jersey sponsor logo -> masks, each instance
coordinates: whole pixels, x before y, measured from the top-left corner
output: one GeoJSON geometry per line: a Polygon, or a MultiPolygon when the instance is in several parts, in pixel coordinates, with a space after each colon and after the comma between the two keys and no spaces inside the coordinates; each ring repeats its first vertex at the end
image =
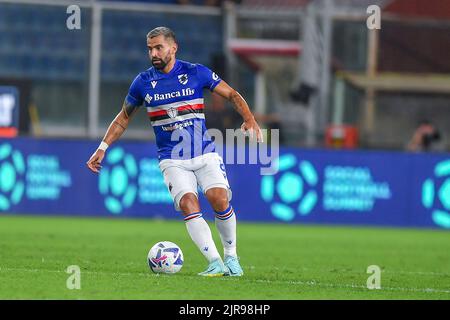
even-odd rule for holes
{"type": "Polygon", "coordinates": [[[155,88],[157,84],[157,81],[152,81],[151,84],[153,88],[155,88]]]}
{"type": "Polygon", "coordinates": [[[182,75],[178,75],[179,82],[183,85],[186,85],[188,82],[188,75],[186,74],[180,74],[182,75]]]}
{"type": "Polygon", "coordinates": [[[159,94],[157,93],[154,94],[154,100],[157,101],[169,99],[179,97],[190,96],[194,94],[195,93],[195,89],[187,88],[185,89],[180,90],[182,91],[174,91],[172,92],[159,94]]]}
{"type": "Polygon", "coordinates": [[[189,120],[190,121],[185,121],[180,123],[176,123],[173,125],[166,126],[162,126],[163,131],[173,131],[178,129],[182,129],[186,127],[191,126],[193,125],[193,121],[189,120]]]}
{"type": "Polygon", "coordinates": [[[212,74],[212,79],[216,81],[220,78],[219,77],[214,71],[212,74]]]}
{"type": "Polygon", "coordinates": [[[149,105],[150,103],[153,98],[148,94],[147,93],[144,99],[149,105]]]}

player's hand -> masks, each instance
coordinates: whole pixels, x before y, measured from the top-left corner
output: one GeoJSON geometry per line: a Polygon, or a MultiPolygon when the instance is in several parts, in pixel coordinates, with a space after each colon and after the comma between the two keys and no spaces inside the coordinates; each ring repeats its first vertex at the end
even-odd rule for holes
{"type": "Polygon", "coordinates": [[[93,172],[95,173],[99,173],[99,170],[102,168],[101,163],[104,157],[105,153],[105,151],[98,149],[97,149],[86,163],[88,168],[93,172]]]}
{"type": "Polygon", "coordinates": [[[257,142],[263,142],[263,137],[262,132],[259,126],[254,118],[245,121],[244,122],[241,126],[241,131],[245,134],[249,133],[250,139],[254,139],[253,138],[255,134],[257,142]]]}

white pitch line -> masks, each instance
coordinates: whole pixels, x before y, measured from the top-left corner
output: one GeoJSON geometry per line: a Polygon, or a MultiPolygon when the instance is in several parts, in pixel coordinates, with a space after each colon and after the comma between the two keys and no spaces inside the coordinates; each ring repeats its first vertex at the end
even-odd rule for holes
{"type": "MultiPolygon", "coordinates": [[[[345,284],[338,285],[326,283],[318,283],[314,281],[309,281],[305,282],[301,281],[283,281],[261,280],[263,279],[257,280],[250,280],[251,281],[260,282],[271,283],[275,284],[280,282],[285,283],[297,285],[314,286],[328,287],[333,288],[348,288],[367,289],[366,286],[350,284],[351,285],[345,284]]],[[[446,290],[430,288],[413,288],[391,287],[385,287],[381,286],[381,289],[373,290],[369,291],[380,291],[384,290],[395,291],[406,291],[426,293],[446,293],[450,294],[450,290],[446,290]]]]}
{"type": "Polygon", "coordinates": [[[446,276],[450,277],[450,274],[448,273],[433,272],[417,271],[394,271],[388,270],[390,271],[382,271],[382,273],[385,272],[385,273],[402,274],[413,274],[422,275],[441,276],[446,276]]]}
{"type": "MultiPolygon", "coordinates": [[[[367,287],[362,285],[348,284],[339,284],[339,285],[327,283],[319,283],[315,281],[300,281],[278,280],[276,281],[264,279],[240,279],[229,277],[224,277],[223,280],[232,281],[247,281],[261,283],[268,283],[277,284],[281,283],[285,284],[307,286],[313,286],[335,288],[340,288],[367,289],[367,287]]],[[[437,289],[433,288],[415,288],[393,287],[383,287],[382,285],[381,289],[373,290],[369,290],[374,292],[383,290],[394,291],[404,291],[426,293],[443,293],[450,294],[450,290],[437,289]]],[[[86,274],[102,275],[133,276],[137,275],[144,276],[158,276],[158,274],[144,273],[131,273],[109,272],[81,271],[80,272],[86,274]]],[[[5,271],[37,272],[66,273],[65,271],[57,270],[36,269],[16,268],[0,268],[0,272],[5,271]]],[[[186,275],[185,277],[199,278],[197,276],[192,276],[186,275]]]]}
{"type": "MultiPolygon", "coordinates": [[[[450,277],[450,273],[435,272],[429,271],[411,271],[391,270],[381,270],[381,273],[392,274],[415,274],[420,275],[441,276],[446,276],[450,277]]],[[[332,269],[334,270],[327,269],[321,268],[323,269],[313,268],[301,267],[300,269],[304,271],[311,271],[334,272],[348,272],[357,273],[357,271],[355,270],[341,269],[332,269]]],[[[283,270],[282,268],[274,267],[275,268],[271,268],[271,270],[283,270]]],[[[255,269],[253,265],[248,268],[255,269]]]]}
{"type": "MultiPolygon", "coordinates": [[[[16,268],[1,268],[0,266],[0,272],[5,271],[9,271],[30,272],[39,272],[58,273],[66,273],[66,271],[60,270],[37,269],[16,268]]],[[[125,273],[109,272],[105,272],[89,271],[81,270],[81,273],[87,274],[110,275],[126,276],[137,275],[148,275],[148,273],[125,273]]]]}

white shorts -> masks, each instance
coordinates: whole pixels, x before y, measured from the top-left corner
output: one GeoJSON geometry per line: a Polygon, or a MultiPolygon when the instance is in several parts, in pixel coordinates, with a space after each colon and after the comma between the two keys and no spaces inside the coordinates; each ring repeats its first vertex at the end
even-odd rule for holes
{"type": "Polygon", "coordinates": [[[161,170],[164,178],[165,183],[173,199],[176,211],[181,211],[179,204],[182,197],[187,193],[194,193],[198,197],[198,189],[205,194],[210,188],[218,187],[226,189],[228,194],[228,200],[231,201],[232,193],[227,178],[224,164],[222,159],[218,153],[207,153],[191,159],[183,160],[164,159],[159,164],[161,170]]]}

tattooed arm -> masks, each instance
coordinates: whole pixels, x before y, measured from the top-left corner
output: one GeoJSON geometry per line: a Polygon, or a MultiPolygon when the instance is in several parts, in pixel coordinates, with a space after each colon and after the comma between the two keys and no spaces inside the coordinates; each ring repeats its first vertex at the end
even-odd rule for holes
{"type": "MultiPolygon", "coordinates": [[[[108,128],[106,133],[102,141],[106,146],[110,145],[120,138],[123,133],[127,128],[131,118],[137,110],[139,108],[129,104],[126,102],[123,103],[122,109],[113,120],[108,128]]],[[[98,173],[101,166],[101,162],[103,159],[105,154],[105,150],[98,148],[93,154],[87,162],[87,166],[92,172],[98,173]]]]}
{"type": "Polygon", "coordinates": [[[244,132],[249,132],[251,138],[253,138],[253,132],[257,133],[256,134],[256,138],[258,142],[263,142],[263,138],[261,130],[249,108],[248,104],[240,94],[226,83],[223,79],[214,89],[214,92],[218,94],[228,100],[232,102],[235,109],[243,118],[244,122],[241,126],[241,130],[244,132]]]}
{"type": "Polygon", "coordinates": [[[103,139],[103,141],[110,145],[118,139],[121,138],[120,137],[127,128],[132,117],[136,111],[137,111],[138,107],[128,104],[130,103],[124,102],[122,109],[117,115],[111,123],[103,139]]]}

